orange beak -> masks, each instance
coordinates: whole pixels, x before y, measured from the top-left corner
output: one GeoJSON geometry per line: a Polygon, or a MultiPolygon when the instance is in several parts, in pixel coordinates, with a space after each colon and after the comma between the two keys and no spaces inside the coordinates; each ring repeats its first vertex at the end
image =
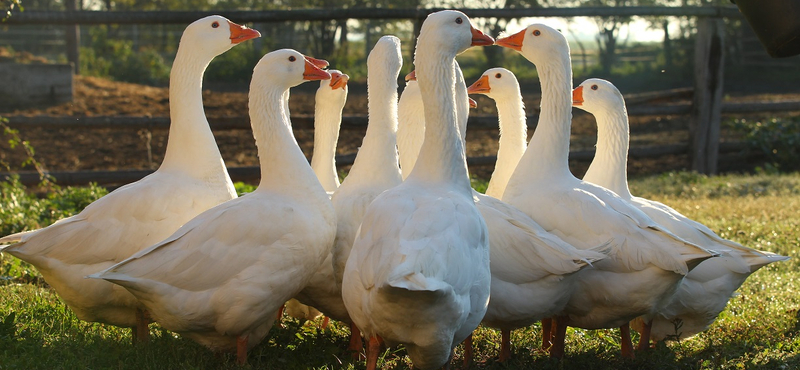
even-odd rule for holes
{"type": "Polygon", "coordinates": [[[583,102],[584,102],[582,94],[583,88],[583,86],[577,86],[572,92],[573,107],[574,106],[582,106],[583,102]]]}
{"type": "Polygon", "coordinates": [[[525,35],[526,29],[507,37],[503,38],[497,40],[496,44],[505,47],[510,48],[517,51],[521,51],[525,35]]]}
{"type": "Polygon", "coordinates": [[[469,103],[469,107],[472,108],[477,108],[477,103],[474,99],[470,98],[468,98],[469,103]]]}
{"type": "Polygon", "coordinates": [[[319,68],[313,62],[306,58],[305,63],[305,68],[303,76],[303,80],[323,80],[330,79],[331,77],[330,73],[319,68]]]}
{"type": "Polygon", "coordinates": [[[331,78],[330,86],[332,90],[340,88],[344,90],[349,80],[349,76],[338,72],[330,72],[331,78]]]}
{"type": "Polygon", "coordinates": [[[491,90],[488,76],[484,74],[481,78],[474,83],[470,86],[469,86],[467,90],[468,94],[485,94],[490,92],[491,90]]]}
{"type": "Polygon", "coordinates": [[[496,42],[493,38],[485,34],[479,30],[471,26],[472,41],[471,46],[482,46],[492,45],[496,42]]]}
{"type": "Polygon", "coordinates": [[[416,81],[416,75],[415,70],[412,70],[410,73],[405,76],[405,80],[406,82],[411,81],[416,81]]]}
{"type": "Polygon", "coordinates": [[[319,69],[323,69],[329,66],[329,64],[326,60],[313,58],[305,55],[305,59],[310,62],[315,66],[319,68],[319,69]]]}
{"type": "Polygon", "coordinates": [[[229,21],[230,39],[232,44],[237,44],[250,39],[256,38],[262,35],[256,30],[245,27],[229,21]]]}

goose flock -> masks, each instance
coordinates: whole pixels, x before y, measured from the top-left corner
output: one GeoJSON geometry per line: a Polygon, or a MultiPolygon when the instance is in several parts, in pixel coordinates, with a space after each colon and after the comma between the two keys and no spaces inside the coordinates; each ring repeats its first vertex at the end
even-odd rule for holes
{"type": "Polygon", "coordinates": [[[238,199],[203,111],[201,87],[203,73],[213,58],[260,33],[215,15],[191,23],[182,35],[170,79],[170,133],[165,158],[159,170],[94,202],[78,214],[44,228],[0,237],[0,250],[32,264],[81,320],[133,328],[135,340],[146,341],[150,321],[214,350],[236,352],[239,364],[247,362],[247,351],[261,342],[283,311],[308,319],[323,315],[351,326],[350,348],[357,357],[366,342],[367,369],[376,369],[381,346],[403,345],[416,369],[435,369],[449,364],[455,347],[464,342],[466,360],[470,361],[473,331],[481,324],[501,330],[500,361],[511,357],[510,331],[542,321],[542,344],[555,358],[565,355],[565,328],[620,328],[623,356],[634,357],[630,327],[642,333],[638,350],[648,349],[651,341],[675,339],[674,321],[682,321],[681,339],[706,330],[748,276],[765,265],[789,258],[728,241],[662,203],[632,196],[627,185],[628,120],[623,96],[608,80],[588,79],[573,90],[569,46],[563,34],[546,24],[533,24],[519,32],[496,40],[476,29],[464,13],[448,10],[431,13],[422,24],[415,52],[414,71],[406,77],[406,87],[398,98],[398,79],[402,64],[400,40],[392,35],[380,38],[367,58],[369,126],[349,175],[340,184],[334,157],[349,76],[321,61],[287,48],[265,54],[254,68],[249,94],[249,112],[263,176],[256,190],[238,199]],[[529,144],[519,84],[511,70],[492,67],[468,88],[455,57],[470,47],[497,45],[517,51],[536,67],[542,87],[541,115],[529,144]],[[470,94],[484,94],[496,102],[501,133],[497,164],[485,195],[471,189],[464,147],[470,94]],[[293,136],[288,108],[289,88],[311,80],[321,81],[316,94],[314,153],[310,165],[293,136]],[[567,164],[573,106],[595,115],[598,126],[597,154],[583,180],[572,175],[567,164]]]}

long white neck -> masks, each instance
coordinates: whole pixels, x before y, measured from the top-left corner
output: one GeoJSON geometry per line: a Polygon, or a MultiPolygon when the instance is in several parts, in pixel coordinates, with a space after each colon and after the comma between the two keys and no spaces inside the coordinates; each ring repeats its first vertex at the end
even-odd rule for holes
{"type": "Polygon", "coordinates": [[[397,128],[398,124],[397,111],[397,86],[396,76],[392,76],[387,71],[373,68],[368,73],[368,125],[366,133],[353,165],[344,182],[361,181],[368,178],[371,183],[382,183],[388,186],[393,186],[402,181],[398,164],[397,139],[397,128]]]}
{"type": "Polygon", "coordinates": [[[225,166],[204,112],[202,97],[202,82],[203,74],[210,61],[205,57],[197,57],[187,48],[179,47],[170,76],[169,99],[171,121],[167,147],[160,170],[175,170],[185,172],[192,176],[204,178],[221,176],[221,171],[227,177],[225,166]]]}
{"type": "Polygon", "coordinates": [[[464,146],[459,130],[456,103],[456,77],[454,56],[447,55],[425,44],[421,37],[417,47],[417,58],[415,64],[421,95],[424,103],[425,123],[426,127],[425,136],[419,156],[413,170],[407,179],[448,183],[459,187],[467,194],[472,194],[468,174],[464,146]]]}
{"type": "Polygon", "coordinates": [[[517,167],[526,174],[535,176],[527,180],[546,180],[550,177],[555,176],[573,177],[568,166],[570,131],[572,115],[572,77],[571,66],[568,51],[548,58],[546,62],[536,65],[541,85],[542,93],[540,119],[526,151],[517,167]]]}
{"type": "Polygon", "coordinates": [[[273,192],[286,192],[306,194],[325,194],[319,182],[311,169],[307,160],[295,140],[282,98],[285,92],[275,87],[251,86],[249,106],[252,127],[258,151],[262,177],[257,191],[265,190],[273,192]]]}
{"type": "Polygon", "coordinates": [[[418,84],[415,80],[408,83],[399,99],[398,108],[398,114],[399,124],[397,134],[397,142],[399,154],[399,162],[401,167],[402,175],[404,179],[411,173],[418,157],[420,148],[424,139],[425,124],[424,119],[424,110],[418,84]]]}
{"type": "MultiPolygon", "coordinates": [[[[336,190],[340,184],[335,161],[336,147],[338,140],[342,115],[342,107],[335,102],[323,99],[318,95],[315,107],[314,140],[314,144],[311,162],[311,166],[323,187],[328,193],[336,190]]],[[[324,86],[319,89],[331,89],[327,86],[324,86]]]]}
{"type": "Polygon", "coordinates": [[[454,59],[455,83],[454,87],[455,91],[455,95],[456,115],[458,124],[459,134],[463,142],[465,142],[469,112],[468,92],[462,70],[461,71],[460,66],[454,59]]]}
{"type": "Polygon", "coordinates": [[[627,112],[624,108],[620,110],[614,109],[605,109],[595,115],[598,128],[598,137],[595,156],[585,175],[583,180],[602,186],[615,192],[625,199],[630,199],[631,196],[627,181],[627,159],[629,147],[629,126],[627,112]]]}
{"type": "Polygon", "coordinates": [[[513,99],[499,99],[495,100],[498,112],[500,136],[496,163],[494,171],[487,187],[486,194],[496,198],[501,199],[510,178],[517,166],[526,149],[527,131],[526,119],[521,96],[517,96],[513,99]]]}

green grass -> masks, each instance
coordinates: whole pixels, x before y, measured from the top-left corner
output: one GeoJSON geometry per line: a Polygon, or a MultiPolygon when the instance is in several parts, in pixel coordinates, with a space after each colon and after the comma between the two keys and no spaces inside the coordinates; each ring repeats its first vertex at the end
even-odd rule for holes
{"type": "MultiPolygon", "coordinates": [[[[749,278],[709,330],[690,339],[663,344],[633,360],[622,359],[619,355],[619,338],[616,330],[568,330],[566,357],[559,362],[550,359],[538,349],[539,326],[512,332],[512,359],[505,365],[496,362],[500,336],[498,331],[481,327],[475,334],[476,357],[472,369],[800,369],[800,272],[798,256],[800,239],[800,174],[782,174],[734,175],[709,177],[688,173],[672,173],[631,181],[632,194],[664,202],[688,216],[706,224],[724,236],[749,246],[791,256],[790,260],[773,264],[760,270],[749,278]]],[[[232,355],[216,355],[196,344],[151,325],[152,340],[149,344],[132,346],[129,330],[79,321],[42,282],[24,283],[7,280],[0,288],[0,369],[107,369],[206,369],[237,368],[232,355]]],[[[251,352],[247,369],[364,369],[363,361],[353,361],[346,352],[348,329],[336,322],[324,330],[317,329],[318,322],[305,326],[294,320],[284,319],[285,328],[274,327],[268,338],[251,352]]],[[[410,366],[402,348],[384,351],[378,365],[383,369],[405,369],[410,366]]],[[[460,346],[452,365],[459,368],[462,354],[460,346]]],[[[9,264],[10,257],[4,255],[0,263],[9,264]]]]}

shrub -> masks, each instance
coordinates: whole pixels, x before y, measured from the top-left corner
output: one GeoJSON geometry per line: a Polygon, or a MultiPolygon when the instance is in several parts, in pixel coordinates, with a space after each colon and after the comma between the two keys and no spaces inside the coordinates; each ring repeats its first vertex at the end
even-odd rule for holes
{"type": "Polygon", "coordinates": [[[81,48],[81,69],[83,74],[99,77],[109,77],[115,80],[135,83],[154,84],[166,84],[169,78],[170,66],[164,61],[163,57],[154,50],[149,48],[142,48],[137,51],[133,51],[133,41],[115,39],[109,36],[109,27],[91,27],[89,31],[90,39],[90,47],[81,48]]]}
{"type": "Polygon", "coordinates": [[[763,154],[766,158],[769,164],[778,169],[785,171],[792,171],[800,169],[800,164],[797,160],[800,155],[800,116],[790,118],[775,118],[753,121],[745,119],[738,119],[726,121],[725,125],[735,132],[742,134],[747,146],[747,152],[763,154]]]}

